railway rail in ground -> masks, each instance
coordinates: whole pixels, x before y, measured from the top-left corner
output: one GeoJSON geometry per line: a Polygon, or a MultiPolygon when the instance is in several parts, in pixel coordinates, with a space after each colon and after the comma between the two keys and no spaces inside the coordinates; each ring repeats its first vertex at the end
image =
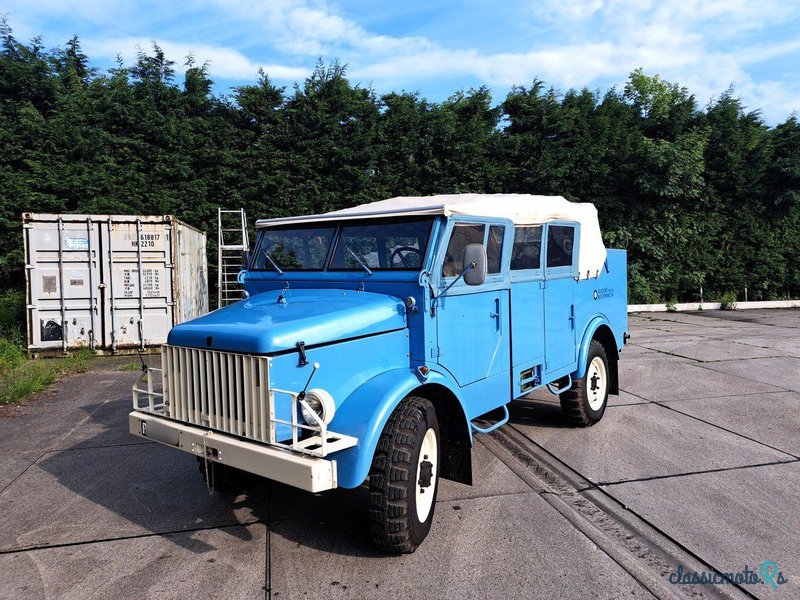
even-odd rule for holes
{"type": "Polygon", "coordinates": [[[716,585],[671,584],[668,578],[681,564],[684,572],[720,572],[715,566],[709,563],[618,500],[611,494],[559,459],[510,423],[488,435],[480,437],[480,442],[542,497],[574,527],[583,534],[657,598],[699,598],[720,599],[758,598],[743,586],[735,583],[716,585]]]}

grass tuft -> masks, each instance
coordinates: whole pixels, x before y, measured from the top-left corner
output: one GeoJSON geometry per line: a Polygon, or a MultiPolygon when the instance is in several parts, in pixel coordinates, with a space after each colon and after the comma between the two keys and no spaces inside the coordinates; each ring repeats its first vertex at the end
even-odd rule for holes
{"type": "Polygon", "coordinates": [[[732,292],[727,292],[722,295],[720,302],[722,310],[735,310],[737,301],[736,294],[732,292]]]}
{"type": "Polygon", "coordinates": [[[141,369],[141,363],[137,362],[129,362],[121,365],[116,369],[119,371],[135,371],[141,369]]]}
{"type": "Polygon", "coordinates": [[[0,338],[0,405],[15,403],[23,399],[29,395],[43,390],[64,375],[88,371],[92,353],[89,349],[80,349],[70,356],[62,358],[50,359],[27,360],[23,351],[19,346],[4,338],[0,338]]]}
{"type": "Polygon", "coordinates": [[[41,391],[64,375],[87,371],[93,354],[88,348],[81,349],[66,357],[53,359],[28,360],[26,353],[26,339],[24,330],[25,316],[25,297],[22,291],[14,289],[0,290],[0,405],[9,404],[20,401],[30,394],[41,391]]]}

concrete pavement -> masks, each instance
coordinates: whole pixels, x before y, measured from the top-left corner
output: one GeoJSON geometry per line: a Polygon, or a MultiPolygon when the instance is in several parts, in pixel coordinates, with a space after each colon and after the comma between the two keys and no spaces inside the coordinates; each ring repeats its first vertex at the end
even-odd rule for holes
{"type": "Polygon", "coordinates": [[[20,408],[2,411],[0,432],[0,598],[303,598],[647,597],[674,596],[789,598],[800,596],[800,310],[631,315],[632,340],[620,363],[622,395],[612,398],[603,421],[589,430],[565,427],[553,396],[539,393],[512,405],[512,423],[475,444],[473,487],[442,481],[431,536],[413,556],[385,556],[369,544],[365,488],[314,495],[254,478],[241,496],[209,495],[193,458],[126,434],[130,387],[137,372],[99,370],[66,379],[20,408]],[[678,563],[729,572],[775,560],[789,582],[774,590],[767,586],[673,586],[666,580],[678,563]]]}

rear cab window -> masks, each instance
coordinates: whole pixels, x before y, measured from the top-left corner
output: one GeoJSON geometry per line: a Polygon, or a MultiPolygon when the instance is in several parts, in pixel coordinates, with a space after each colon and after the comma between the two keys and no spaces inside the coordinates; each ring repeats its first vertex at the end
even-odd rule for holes
{"type": "Polygon", "coordinates": [[[511,271],[532,271],[541,269],[543,225],[519,225],[515,227],[515,232],[511,258],[511,271]]]}
{"type": "Polygon", "coordinates": [[[576,224],[548,224],[546,228],[547,241],[546,245],[545,262],[547,276],[571,276],[577,274],[578,235],[576,224]]]}

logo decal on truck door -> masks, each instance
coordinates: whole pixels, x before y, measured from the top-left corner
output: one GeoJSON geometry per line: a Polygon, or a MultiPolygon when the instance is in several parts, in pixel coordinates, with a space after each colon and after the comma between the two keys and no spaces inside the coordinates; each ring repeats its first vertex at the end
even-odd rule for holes
{"type": "Polygon", "coordinates": [[[602,288],[594,290],[593,296],[595,300],[613,297],[613,288],[602,288]]]}

